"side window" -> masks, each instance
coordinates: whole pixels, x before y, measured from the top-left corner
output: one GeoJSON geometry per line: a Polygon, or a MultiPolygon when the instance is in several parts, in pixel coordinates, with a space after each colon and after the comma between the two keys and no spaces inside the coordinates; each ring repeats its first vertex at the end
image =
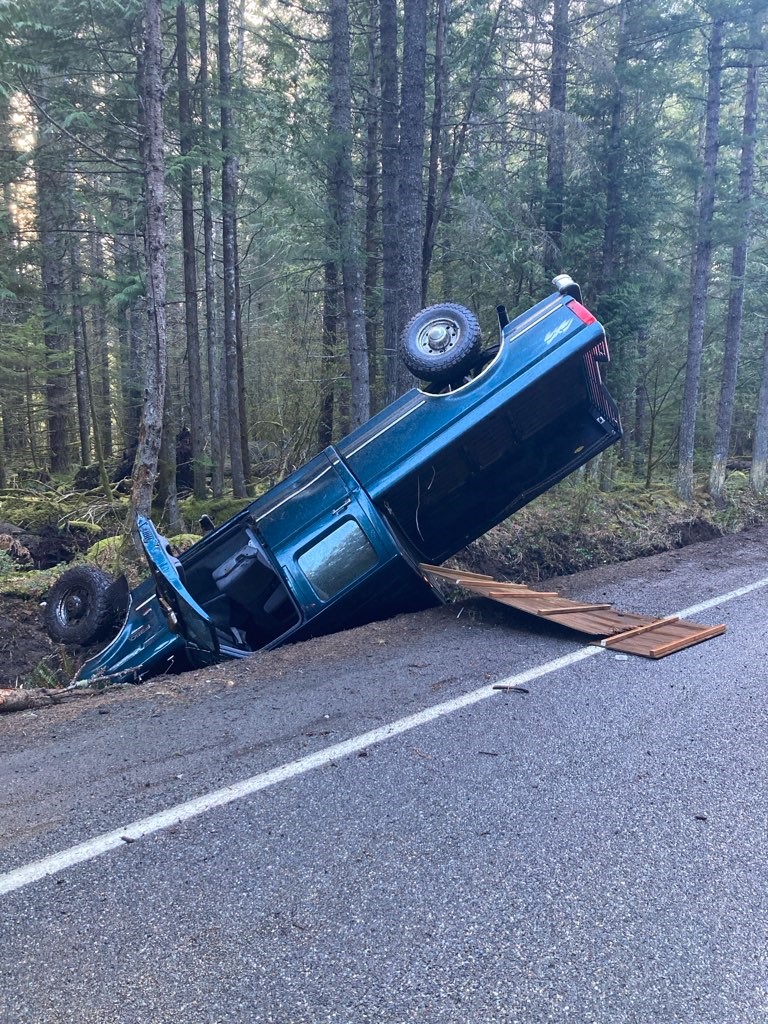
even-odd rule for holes
{"type": "Polygon", "coordinates": [[[350,519],[344,521],[331,532],[298,556],[298,564],[317,593],[323,600],[329,600],[375,565],[378,561],[374,548],[356,521],[350,519]]]}

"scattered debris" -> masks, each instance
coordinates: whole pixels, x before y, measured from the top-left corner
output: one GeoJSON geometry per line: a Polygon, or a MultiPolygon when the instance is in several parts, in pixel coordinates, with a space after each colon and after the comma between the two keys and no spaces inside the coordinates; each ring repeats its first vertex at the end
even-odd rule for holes
{"type": "Polygon", "coordinates": [[[658,618],[614,610],[610,603],[588,604],[563,598],[556,591],[535,591],[525,585],[494,580],[491,576],[421,563],[420,569],[430,576],[537,617],[543,617],[566,627],[600,639],[600,645],[613,650],[655,659],[661,658],[724,633],[725,625],[707,627],[675,616],[658,618]]]}

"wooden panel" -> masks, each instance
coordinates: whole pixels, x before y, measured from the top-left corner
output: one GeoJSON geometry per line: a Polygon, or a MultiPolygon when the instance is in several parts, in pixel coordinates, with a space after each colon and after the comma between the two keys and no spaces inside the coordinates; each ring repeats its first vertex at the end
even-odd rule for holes
{"type": "Polygon", "coordinates": [[[611,604],[588,604],[569,600],[552,591],[536,591],[524,585],[498,581],[489,576],[425,564],[421,564],[420,569],[427,574],[481,596],[594,637],[602,637],[601,645],[612,650],[657,659],[724,633],[726,627],[722,625],[708,627],[673,616],[664,618],[653,617],[615,610],[611,604]]]}

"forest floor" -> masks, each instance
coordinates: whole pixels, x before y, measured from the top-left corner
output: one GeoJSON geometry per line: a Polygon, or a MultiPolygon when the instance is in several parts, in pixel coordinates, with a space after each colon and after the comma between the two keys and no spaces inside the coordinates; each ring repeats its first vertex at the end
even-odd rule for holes
{"type": "MultiPolygon", "coordinates": [[[[726,506],[718,510],[703,493],[692,506],[677,501],[668,489],[621,488],[607,494],[585,484],[561,486],[539,499],[465,549],[448,563],[464,569],[488,573],[498,578],[533,584],[552,578],[673,549],[768,522],[768,501],[751,497],[745,489],[731,495],[726,506]]],[[[60,564],[52,568],[0,572],[0,687],[49,687],[66,684],[89,652],[69,653],[52,643],[41,626],[41,605],[47,589],[64,566],[60,564]]],[[[64,543],[61,557],[71,559],[71,553],[64,543]]]]}

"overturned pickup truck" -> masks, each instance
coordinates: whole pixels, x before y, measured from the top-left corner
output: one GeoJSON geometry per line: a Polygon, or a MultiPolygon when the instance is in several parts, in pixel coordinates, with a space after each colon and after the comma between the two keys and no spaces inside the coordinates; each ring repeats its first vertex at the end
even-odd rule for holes
{"type": "Polygon", "coordinates": [[[81,667],[76,681],[136,681],[161,672],[201,666],[438,603],[439,598],[418,568],[419,561],[438,565],[620,438],[619,412],[601,380],[599,364],[609,359],[604,329],[581,303],[579,286],[564,274],[554,280],[557,291],[511,322],[499,306],[500,344],[482,351],[478,322],[470,311],[452,303],[430,307],[412,319],[401,338],[401,354],[409,370],[425,384],[408,392],[357,430],[323,452],[175,559],[149,519],[139,518],[138,529],[153,576],[131,592],[91,567],[76,567],[64,574],[49,594],[44,614],[50,636],[62,643],[90,644],[113,630],[116,607],[126,616],[114,640],[81,667]]]}

